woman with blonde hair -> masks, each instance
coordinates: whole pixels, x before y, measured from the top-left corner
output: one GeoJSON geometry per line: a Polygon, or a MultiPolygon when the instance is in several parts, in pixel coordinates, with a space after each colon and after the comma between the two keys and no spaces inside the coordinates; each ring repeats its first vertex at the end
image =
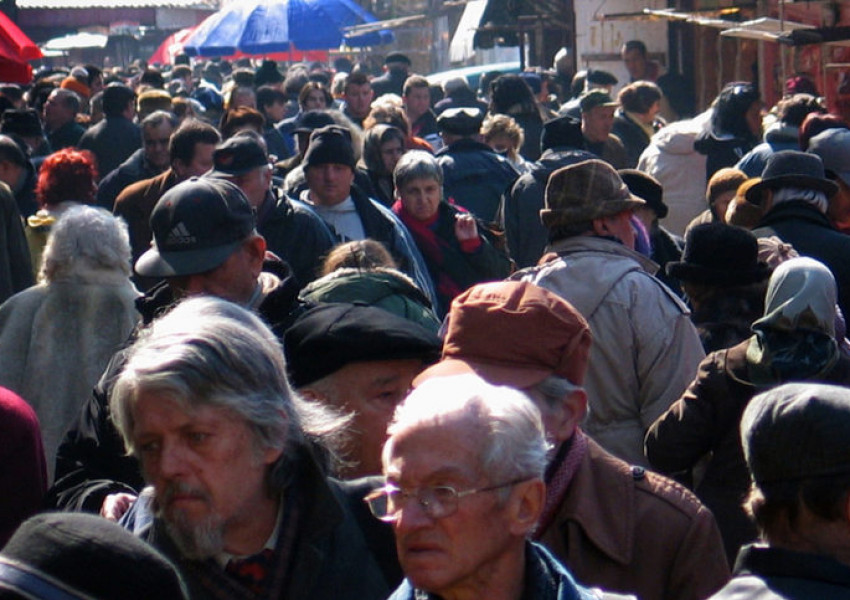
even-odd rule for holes
{"type": "Polygon", "coordinates": [[[506,157],[521,175],[530,169],[530,164],[519,152],[524,143],[525,137],[523,130],[512,116],[501,114],[494,114],[486,117],[482,125],[481,133],[485,143],[497,153],[506,157]]]}

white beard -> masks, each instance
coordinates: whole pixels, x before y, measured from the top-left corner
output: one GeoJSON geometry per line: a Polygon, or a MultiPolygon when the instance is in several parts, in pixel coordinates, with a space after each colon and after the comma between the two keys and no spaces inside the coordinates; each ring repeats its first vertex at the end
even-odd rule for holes
{"type": "Polygon", "coordinates": [[[162,507],[168,504],[169,498],[173,493],[182,493],[189,491],[188,486],[176,484],[167,488],[158,507],[158,514],[164,521],[167,532],[178,548],[183,556],[192,560],[205,560],[223,552],[225,523],[223,517],[213,512],[199,520],[191,520],[185,511],[179,509],[168,511],[162,507]]]}

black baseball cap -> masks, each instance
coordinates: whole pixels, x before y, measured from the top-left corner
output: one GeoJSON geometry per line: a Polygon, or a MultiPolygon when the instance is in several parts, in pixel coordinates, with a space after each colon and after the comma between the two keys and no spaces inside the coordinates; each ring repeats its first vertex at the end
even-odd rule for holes
{"type": "Polygon", "coordinates": [[[268,165],[269,161],[267,154],[260,141],[248,135],[236,135],[217,145],[213,155],[214,167],[209,176],[218,177],[222,176],[227,177],[243,175],[261,166],[268,165]]]}
{"type": "Polygon", "coordinates": [[[223,263],[255,229],[255,217],[246,197],[238,187],[227,180],[209,177],[194,177],[168,190],[158,201],[151,214],[150,223],[154,238],[152,247],[137,260],[135,268],[140,275],[152,277],[168,277],[197,274],[212,270],[223,263]]]}

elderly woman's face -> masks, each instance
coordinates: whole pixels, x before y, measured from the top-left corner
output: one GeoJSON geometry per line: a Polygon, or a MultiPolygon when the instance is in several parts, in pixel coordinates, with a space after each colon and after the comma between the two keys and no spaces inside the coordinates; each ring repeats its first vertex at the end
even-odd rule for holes
{"type": "Polygon", "coordinates": [[[431,218],[436,214],[442,195],[442,187],[436,179],[426,177],[409,180],[397,193],[405,210],[419,220],[425,221],[431,218]]]}

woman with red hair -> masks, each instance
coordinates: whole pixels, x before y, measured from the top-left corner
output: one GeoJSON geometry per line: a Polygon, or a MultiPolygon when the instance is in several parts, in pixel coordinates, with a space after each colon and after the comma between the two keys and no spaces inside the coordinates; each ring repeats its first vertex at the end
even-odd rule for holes
{"type": "Polygon", "coordinates": [[[34,275],[38,274],[41,264],[42,253],[52,226],[63,212],[70,206],[78,204],[94,204],[98,177],[95,157],[90,151],[65,148],[48,156],[43,162],[40,168],[36,187],[36,199],[40,208],[35,214],[27,218],[27,226],[25,230],[32,260],[34,275]]]}

